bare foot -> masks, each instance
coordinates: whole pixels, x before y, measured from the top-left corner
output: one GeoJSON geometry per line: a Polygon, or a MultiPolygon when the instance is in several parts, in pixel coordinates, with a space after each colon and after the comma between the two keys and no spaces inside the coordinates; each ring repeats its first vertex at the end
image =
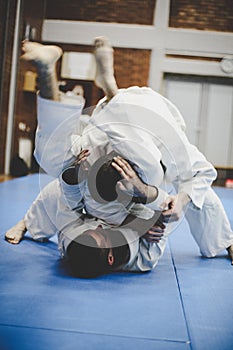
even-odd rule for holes
{"type": "Polygon", "coordinates": [[[62,54],[62,49],[57,46],[51,45],[45,45],[38,43],[25,40],[22,44],[22,51],[25,53],[20,57],[23,59],[31,62],[35,64],[39,69],[53,67],[55,63],[60,57],[62,54]]]}
{"type": "Polygon", "coordinates": [[[231,246],[227,248],[229,258],[231,259],[231,263],[233,266],[233,245],[231,245],[231,246]]]}
{"type": "Polygon", "coordinates": [[[107,38],[103,37],[97,37],[94,42],[95,48],[94,53],[96,61],[96,76],[95,81],[96,85],[102,89],[106,95],[109,101],[113,96],[117,94],[118,88],[115,79],[114,75],[113,60],[113,50],[107,38]]]}
{"type": "Polygon", "coordinates": [[[17,223],[17,224],[7,231],[5,235],[5,239],[10,243],[13,244],[17,244],[21,241],[27,230],[26,227],[24,220],[22,220],[17,223]]]}

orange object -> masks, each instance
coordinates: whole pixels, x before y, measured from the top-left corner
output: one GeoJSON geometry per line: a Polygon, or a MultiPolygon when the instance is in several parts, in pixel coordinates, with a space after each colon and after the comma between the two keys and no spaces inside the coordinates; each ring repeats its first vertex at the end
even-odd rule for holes
{"type": "Polygon", "coordinates": [[[233,179],[226,179],[225,183],[225,187],[229,188],[233,188],[233,179]]]}

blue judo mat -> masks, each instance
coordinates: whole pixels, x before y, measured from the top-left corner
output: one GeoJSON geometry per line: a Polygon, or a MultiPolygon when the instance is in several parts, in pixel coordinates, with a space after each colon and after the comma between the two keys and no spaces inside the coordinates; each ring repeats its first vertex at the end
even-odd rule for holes
{"type": "MultiPolygon", "coordinates": [[[[0,233],[0,350],[71,350],[75,349],[88,350],[113,350],[117,349],[126,350],[156,349],[161,350],[181,350],[185,349],[200,350],[231,350],[233,342],[233,269],[224,251],[215,259],[205,259],[201,256],[184,220],[170,238],[165,253],[155,270],[146,274],[124,273],[117,273],[95,279],[77,279],[69,275],[67,266],[60,260],[56,238],[46,243],[34,242],[29,235],[18,245],[11,245],[4,240],[4,234],[6,230],[20,220],[41,187],[50,180],[49,176],[36,174],[2,183],[0,185],[1,210],[0,233]]],[[[221,198],[231,220],[233,220],[233,190],[216,188],[216,191],[221,198]]]]}

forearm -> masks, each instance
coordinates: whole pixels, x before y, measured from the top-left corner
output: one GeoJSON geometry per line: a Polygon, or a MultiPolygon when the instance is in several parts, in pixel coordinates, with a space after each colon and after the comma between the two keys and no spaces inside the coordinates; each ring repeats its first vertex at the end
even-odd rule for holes
{"type": "Polygon", "coordinates": [[[178,199],[183,207],[185,207],[191,200],[190,196],[186,193],[181,191],[181,192],[178,193],[178,199]]]}
{"type": "Polygon", "coordinates": [[[136,203],[148,204],[153,202],[157,199],[158,195],[158,191],[157,187],[144,184],[143,185],[140,192],[137,193],[137,196],[133,196],[133,197],[132,201],[136,203]]]}
{"type": "Polygon", "coordinates": [[[180,192],[176,195],[172,195],[168,197],[164,203],[163,208],[164,209],[163,213],[164,221],[167,222],[172,221],[170,222],[177,221],[182,217],[182,212],[184,212],[186,207],[191,200],[190,196],[186,193],[184,192],[180,192]]]}
{"type": "Polygon", "coordinates": [[[159,219],[161,216],[161,211],[154,211],[154,215],[149,219],[143,219],[135,216],[131,214],[129,214],[119,227],[123,228],[127,228],[132,229],[136,232],[138,233],[138,237],[140,237],[142,236],[155,225],[155,223],[159,221],[159,219]]]}

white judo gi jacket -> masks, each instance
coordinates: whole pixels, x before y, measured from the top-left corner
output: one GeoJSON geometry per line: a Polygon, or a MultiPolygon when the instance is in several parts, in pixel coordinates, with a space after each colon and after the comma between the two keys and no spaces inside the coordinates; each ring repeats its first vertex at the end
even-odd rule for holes
{"type": "MultiPolygon", "coordinates": [[[[95,229],[100,225],[104,228],[116,229],[122,233],[127,240],[130,250],[130,257],[128,263],[124,266],[120,270],[127,271],[139,271],[143,272],[153,269],[157,264],[159,259],[163,254],[166,242],[165,236],[160,243],[156,244],[149,243],[143,238],[138,239],[138,234],[132,229],[126,228],[122,229],[113,225],[111,225],[102,220],[84,215],[81,212],[84,206],[82,200],[82,196],[80,186],[75,184],[75,189],[58,179],[55,179],[42,189],[38,196],[32,204],[26,214],[24,218],[28,230],[34,240],[40,240],[44,238],[48,239],[55,235],[58,237],[58,247],[62,257],[65,258],[67,249],[70,243],[77,237],[87,230],[91,229],[95,229]],[[72,193],[70,198],[75,197],[76,208],[71,210],[67,202],[67,198],[64,194],[64,190],[67,193],[72,193]]],[[[140,216],[144,219],[151,217],[147,210],[144,211],[138,204],[129,212],[133,215],[140,216]]]]}
{"type": "MultiPolygon", "coordinates": [[[[210,257],[214,256],[233,243],[233,234],[230,224],[220,200],[210,187],[217,174],[214,168],[197,148],[189,142],[185,134],[185,122],[177,108],[167,99],[149,88],[130,87],[119,91],[117,95],[112,98],[109,103],[105,104],[105,99],[99,102],[90,121],[94,125],[106,133],[114,150],[118,152],[124,157],[135,163],[143,180],[148,184],[159,187],[159,193],[162,193],[161,189],[168,188],[172,184],[177,192],[184,192],[191,198],[191,202],[188,206],[185,214],[188,221],[191,232],[199,247],[202,255],[210,257]],[[160,160],[166,168],[165,174],[161,171],[160,160]]],[[[148,206],[153,207],[159,205],[156,201],[148,206]]]]}
{"type": "Polygon", "coordinates": [[[128,242],[130,250],[130,261],[121,269],[127,271],[147,271],[153,269],[164,252],[167,236],[165,235],[159,243],[149,243],[143,238],[139,238],[138,232],[128,228],[117,227],[123,222],[127,215],[131,214],[144,219],[152,218],[154,211],[139,204],[127,207],[116,201],[106,204],[98,203],[91,198],[86,181],[76,185],[68,185],[62,179],[62,171],[73,162],[81,149],[89,148],[91,154],[88,160],[91,165],[101,156],[113,150],[105,134],[89,123],[89,116],[81,116],[82,105],[72,105],[43,99],[38,96],[38,124],[35,142],[36,146],[34,154],[38,162],[47,173],[55,177],[59,177],[44,188],[29,209],[25,217],[26,226],[34,239],[48,238],[58,233],[58,242],[61,255],[65,257],[67,248],[73,239],[88,229],[95,229],[100,224],[104,227],[120,230],[128,242]],[[93,216],[93,219],[79,213],[84,207],[87,212],[93,216]]]}
{"type": "MultiPolygon", "coordinates": [[[[81,149],[88,148],[95,151],[97,142],[107,151],[114,149],[127,158],[134,162],[139,173],[146,182],[164,188],[171,183],[180,191],[181,189],[191,197],[192,201],[186,213],[192,233],[198,244],[203,255],[213,256],[231,244],[233,240],[230,225],[220,202],[218,198],[209,187],[216,174],[214,168],[194,146],[190,145],[183,131],[185,124],[177,109],[168,101],[148,88],[139,89],[138,87],[120,91],[108,104],[99,103],[93,117],[89,120],[101,130],[98,134],[89,121],[84,130],[80,120],[81,106],[79,113],[77,106],[66,106],[60,103],[39,99],[38,114],[38,127],[36,141],[36,150],[35,154],[42,167],[50,174],[58,176],[66,166],[72,162],[81,149]],[[140,106],[144,99],[146,91],[146,106],[151,106],[149,112],[145,114],[145,108],[140,106]],[[155,118],[152,123],[148,116],[154,116],[156,110],[156,119],[161,128],[156,127],[155,118]],[[140,116],[143,122],[132,122],[133,115],[140,116]],[[160,162],[161,160],[167,169],[164,177],[160,162]],[[159,134],[154,133],[154,126],[159,134]],[[168,129],[168,136],[163,132],[168,129]],[[50,127],[46,128],[49,119],[50,127]],[[124,109],[119,113],[119,107],[124,109]],[[167,127],[162,130],[161,125],[167,127]],[[174,145],[170,141],[177,141],[174,145]],[[155,95],[156,94],[156,103],[154,103],[155,95]],[[145,122],[149,123],[145,128],[145,122]],[[150,150],[150,157],[147,156],[150,150]],[[164,116],[164,120],[159,121],[164,116]],[[132,101],[136,101],[135,105],[132,101]]],[[[161,244],[149,245],[150,250],[153,246],[154,255],[147,249],[143,266],[137,265],[136,270],[147,270],[155,266],[165,247],[162,239],[160,252],[155,251],[161,244]]],[[[159,189],[160,193],[164,199],[166,194],[159,189]]],[[[159,198],[156,208],[163,199],[159,198]]],[[[148,245],[144,239],[143,244],[148,245]]],[[[140,247],[137,252],[139,255],[140,247]]]]}

